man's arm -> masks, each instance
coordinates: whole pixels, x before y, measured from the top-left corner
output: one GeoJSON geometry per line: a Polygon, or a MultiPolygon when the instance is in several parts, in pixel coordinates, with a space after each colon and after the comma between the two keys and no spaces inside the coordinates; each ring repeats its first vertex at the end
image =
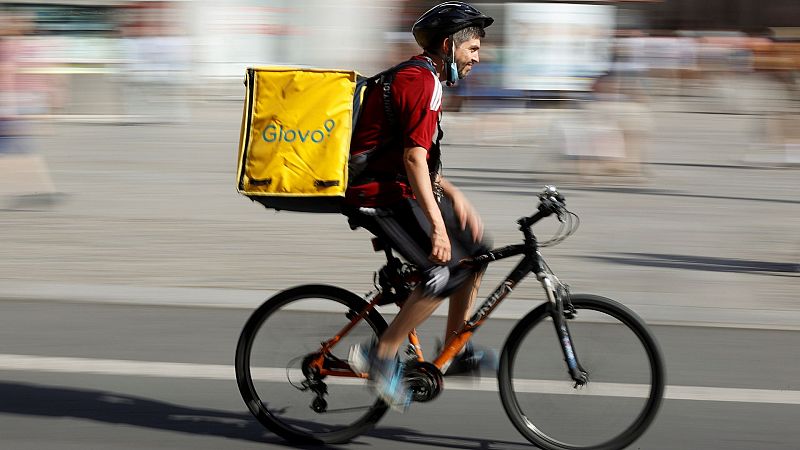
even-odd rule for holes
{"type": "Polygon", "coordinates": [[[413,193],[432,226],[431,235],[432,252],[428,259],[438,264],[445,264],[451,259],[451,248],[444,221],[434,195],[428,170],[427,158],[427,150],[422,147],[409,147],[404,150],[403,161],[413,193]]]}

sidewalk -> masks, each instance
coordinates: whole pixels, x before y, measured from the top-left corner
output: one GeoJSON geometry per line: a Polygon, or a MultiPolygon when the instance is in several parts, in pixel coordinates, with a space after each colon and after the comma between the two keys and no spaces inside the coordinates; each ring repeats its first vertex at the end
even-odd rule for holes
{"type": "MultiPolygon", "coordinates": [[[[47,123],[36,141],[36,150],[46,157],[57,187],[68,195],[65,203],[50,210],[0,210],[0,299],[252,308],[278,290],[304,283],[334,284],[361,294],[371,289],[372,273],[382,264],[381,255],[372,253],[367,232],[349,230],[342,217],[267,211],[236,193],[234,177],[241,108],[235,101],[198,102],[192,122],[184,124],[124,125],[85,123],[47,123]]],[[[647,179],[637,185],[604,178],[587,185],[576,177],[571,163],[537,141],[549,117],[534,110],[516,117],[504,130],[487,130],[484,135],[510,139],[511,145],[474,144],[465,140],[458,125],[475,128],[475,121],[448,119],[444,166],[446,176],[463,189],[479,209],[497,245],[519,241],[515,220],[535,209],[535,193],[550,182],[560,187],[583,223],[577,234],[558,246],[542,251],[557,274],[577,292],[595,293],[622,301],[652,323],[735,326],[789,329],[800,328],[800,300],[797,296],[800,216],[800,183],[796,169],[742,165],[742,156],[751,150],[741,142],[747,131],[745,117],[702,114],[658,113],[658,127],[644,159],[647,179]]],[[[516,318],[543,300],[538,286],[529,279],[500,307],[500,317],[516,318]]],[[[480,295],[485,297],[513,265],[503,262],[491,267],[480,295]]],[[[556,223],[545,223],[536,230],[544,240],[554,232],[556,223]]]]}

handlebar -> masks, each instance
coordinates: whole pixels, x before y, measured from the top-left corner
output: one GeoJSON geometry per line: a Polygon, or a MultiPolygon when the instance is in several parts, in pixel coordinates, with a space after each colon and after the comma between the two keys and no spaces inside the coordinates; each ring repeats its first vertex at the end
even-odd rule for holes
{"type": "Polygon", "coordinates": [[[524,232],[531,229],[529,228],[542,219],[554,214],[558,215],[559,221],[563,222],[566,209],[564,196],[559,192],[555,186],[547,185],[544,189],[538,196],[540,202],[538,207],[538,211],[533,215],[528,217],[524,217],[518,220],[519,228],[524,232]]]}
{"type": "Polygon", "coordinates": [[[532,256],[541,247],[546,247],[558,244],[573,234],[577,229],[580,222],[577,215],[567,210],[564,196],[560,194],[555,186],[548,185],[538,196],[540,201],[537,212],[531,216],[521,218],[517,221],[524,236],[524,245],[516,244],[493,250],[475,257],[462,260],[461,264],[470,267],[480,267],[490,262],[524,253],[528,256],[532,256]],[[545,242],[537,242],[531,228],[535,223],[553,214],[557,214],[561,225],[555,236],[545,242]]]}
{"type": "Polygon", "coordinates": [[[534,249],[556,245],[564,240],[576,232],[580,222],[578,216],[570,211],[566,208],[564,196],[559,192],[555,186],[547,185],[544,189],[538,196],[540,202],[538,206],[538,211],[533,215],[528,217],[524,217],[518,220],[519,227],[524,236],[526,247],[534,249]],[[543,242],[537,242],[536,238],[533,233],[531,227],[540,220],[553,214],[556,214],[561,225],[559,229],[551,239],[543,242]]]}

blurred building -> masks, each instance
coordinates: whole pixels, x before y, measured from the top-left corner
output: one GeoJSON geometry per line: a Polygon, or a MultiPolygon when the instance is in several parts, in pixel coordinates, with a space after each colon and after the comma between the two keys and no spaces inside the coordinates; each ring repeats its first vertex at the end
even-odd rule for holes
{"type": "MultiPolygon", "coordinates": [[[[255,65],[281,65],[352,68],[369,75],[417,52],[409,27],[421,12],[440,2],[437,0],[18,0],[0,3],[3,13],[25,14],[32,21],[25,38],[36,43],[37,52],[26,71],[48,74],[59,81],[63,93],[50,109],[73,114],[121,113],[120,100],[124,95],[119,82],[165,79],[195,84],[204,90],[212,89],[215,78],[226,83],[241,77],[245,67],[255,65]]],[[[800,17],[796,0],[715,0],[521,1],[477,0],[473,4],[498,19],[487,34],[480,64],[469,79],[459,87],[462,98],[510,99],[588,91],[597,77],[611,70],[618,55],[615,40],[625,33],[702,37],[722,32],[766,38],[782,43],[800,35],[800,17]]],[[[795,47],[756,46],[760,63],[773,66],[800,65],[795,47]]]]}
{"type": "Polygon", "coordinates": [[[66,104],[69,113],[85,114],[119,112],[112,104],[121,96],[117,75],[123,71],[152,72],[164,69],[190,71],[187,81],[221,79],[226,82],[242,76],[246,67],[256,65],[299,65],[319,67],[353,68],[364,73],[373,73],[384,67],[393,53],[386,46],[386,31],[394,30],[404,2],[380,0],[227,0],[223,2],[212,0],[20,0],[0,3],[3,14],[24,15],[32,20],[26,39],[36,42],[39,49],[37,71],[45,71],[65,79],[66,92],[81,92],[80,96],[72,96],[66,104]],[[154,53],[174,52],[179,37],[184,40],[180,56],[160,57],[154,53]],[[170,61],[178,59],[179,69],[169,68],[170,61]],[[167,45],[163,36],[168,36],[174,44],[167,45]],[[152,51],[153,43],[163,47],[152,51]]]}
{"type": "Polygon", "coordinates": [[[651,8],[650,20],[652,28],[659,29],[710,30],[750,30],[755,31],[773,27],[800,27],[800,4],[795,0],[665,0],[651,8]]]}

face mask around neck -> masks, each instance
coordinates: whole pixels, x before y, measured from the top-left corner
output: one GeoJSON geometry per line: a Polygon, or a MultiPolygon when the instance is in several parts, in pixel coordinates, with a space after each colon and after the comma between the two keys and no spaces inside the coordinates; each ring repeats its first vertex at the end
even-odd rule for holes
{"type": "Polygon", "coordinates": [[[452,51],[449,58],[445,58],[446,70],[447,85],[450,86],[454,85],[458,81],[459,77],[457,64],[455,60],[455,48],[454,41],[452,36],[450,36],[451,46],[452,51]]]}

